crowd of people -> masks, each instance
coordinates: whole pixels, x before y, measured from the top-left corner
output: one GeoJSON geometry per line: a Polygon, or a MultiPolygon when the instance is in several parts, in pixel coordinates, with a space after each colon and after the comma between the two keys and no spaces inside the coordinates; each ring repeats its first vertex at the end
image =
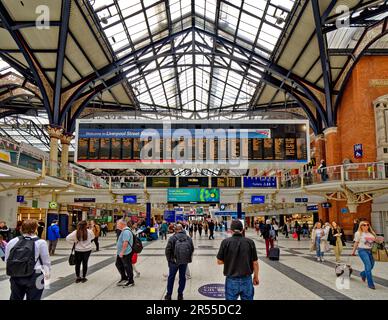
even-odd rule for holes
{"type": "MultiPolygon", "coordinates": [[[[51,263],[49,257],[55,255],[55,251],[60,234],[57,221],[55,219],[47,229],[47,242],[39,237],[41,224],[35,220],[27,219],[18,224],[18,236],[13,236],[5,222],[0,222],[0,256],[6,263],[6,269],[10,279],[12,300],[37,300],[41,298],[44,288],[44,281],[50,278],[51,263]]],[[[217,263],[224,266],[226,300],[233,300],[240,298],[244,300],[253,300],[254,286],[259,285],[259,267],[256,247],[253,240],[245,237],[243,225],[240,220],[233,220],[230,226],[232,236],[222,240],[217,256],[217,263]]],[[[193,240],[198,232],[199,238],[203,235],[214,240],[214,230],[226,230],[226,225],[210,219],[202,221],[182,221],[172,224],[162,221],[153,225],[159,232],[162,239],[167,240],[165,252],[168,267],[166,300],[172,299],[175,277],[179,272],[178,300],[182,300],[187,278],[191,278],[188,264],[192,262],[194,249],[193,240]],[[172,233],[167,239],[167,235],[172,228],[172,233]]],[[[324,254],[333,248],[337,264],[341,262],[341,255],[346,242],[344,231],[339,224],[334,221],[330,223],[316,222],[311,231],[303,232],[305,228],[297,223],[291,225],[289,220],[280,228],[276,219],[268,219],[263,223],[257,223],[256,230],[265,241],[267,258],[281,230],[286,239],[289,233],[298,232],[311,240],[310,250],[315,252],[317,261],[324,262],[324,254]]],[[[137,261],[142,248],[141,239],[147,231],[145,220],[137,223],[121,219],[116,222],[117,244],[115,265],[120,276],[117,286],[130,287],[135,285],[134,278],[141,277],[136,267],[137,261]]],[[[72,246],[69,263],[75,267],[75,283],[83,283],[87,282],[88,262],[95,244],[95,251],[99,250],[98,239],[104,228],[93,221],[80,221],[74,231],[65,238],[72,246]]],[[[372,272],[375,263],[371,248],[379,239],[367,220],[354,221],[354,242],[352,255],[358,254],[364,266],[361,278],[371,289],[375,289],[372,272]]]]}

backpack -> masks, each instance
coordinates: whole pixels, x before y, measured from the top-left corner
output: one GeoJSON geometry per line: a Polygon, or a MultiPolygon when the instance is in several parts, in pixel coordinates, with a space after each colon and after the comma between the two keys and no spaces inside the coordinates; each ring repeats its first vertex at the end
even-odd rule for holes
{"type": "Polygon", "coordinates": [[[177,265],[187,264],[192,262],[192,246],[190,240],[190,238],[186,235],[187,236],[177,238],[175,242],[174,253],[174,260],[177,265]]]}
{"type": "Polygon", "coordinates": [[[8,276],[13,277],[29,277],[35,273],[35,266],[37,261],[35,259],[35,241],[39,240],[39,238],[32,238],[20,236],[19,240],[11,250],[6,264],[6,272],[8,276]]]}
{"type": "Polygon", "coordinates": [[[143,246],[141,240],[131,231],[133,238],[132,250],[133,252],[138,254],[142,252],[143,248],[143,246]]]}
{"type": "Polygon", "coordinates": [[[269,231],[269,236],[271,239],[275,239],[276,237],[276,233],[272,225],[271,228],[269,231]]]}

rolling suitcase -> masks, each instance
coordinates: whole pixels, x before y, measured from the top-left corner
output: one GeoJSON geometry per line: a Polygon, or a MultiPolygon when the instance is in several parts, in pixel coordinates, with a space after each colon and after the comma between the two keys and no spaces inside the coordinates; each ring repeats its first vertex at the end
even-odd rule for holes
{"type": "Polygon", "coordinates": [[[278,261],[280,256],[280,251],[279,247],[275,246],[274,247],[269,249],[269,259],[273,261],[278,261]]]}

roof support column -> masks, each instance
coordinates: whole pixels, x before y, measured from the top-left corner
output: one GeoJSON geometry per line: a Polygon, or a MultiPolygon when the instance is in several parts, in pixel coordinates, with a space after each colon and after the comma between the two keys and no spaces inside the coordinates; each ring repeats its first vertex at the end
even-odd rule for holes
{"type": "Polygon", "coordinates": [[[49,166],[49,175],[55,177],[59,176],[58,175],[58,140],[61,138],[63,127],[49,126],[47,128],[48,133],[50,137],[50,145],[49,166]]]}
{"type": "Polygon", "coordinates": [[[71,140],[75,137],[71,134],[65,133],[60,138],[62,148],[61,159],[60,173],[60,177],[65,180],[67,180],[68,176],[68,169],[69,151],[69,147],[71,140]]]}
{"type": "Polygon", "coordinates": [[[335,125],[334,123],[332,103],[332,84],[330,64],[327,48],[327,44],[326,37],[322,31],[322,20],[318,0],[312,0],[312,6],[313,10],[317,36],[320,54],[321,65],[323,74],[325,97],[326,112],[328,124],[329,127],[335,125]]]}

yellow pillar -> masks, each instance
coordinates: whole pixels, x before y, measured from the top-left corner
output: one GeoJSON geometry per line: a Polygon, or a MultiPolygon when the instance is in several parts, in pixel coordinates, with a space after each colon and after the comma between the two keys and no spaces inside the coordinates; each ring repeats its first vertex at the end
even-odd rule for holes
{"type": "Polygon", "coordinates": [[[65,180],[67,180],[68,176],[68,171],[67,169],[68,165],[69,151],[69,147],[70,143],[73,138],[73,135],[69,134],[63,134],[60,139],[61,139],[61,143],[62,149],[61,158],[60,177],[65,180]]]}
{"type": "Polygon", "coordinates": [[[63,129],[60,127],[47,126],[47,130],[50,137],[50,145],[49,166],[49,175],[54,177],[58,176],[58,171],[57,173],[58,167],[58,139],[60,139],[62,132],[63,129]]]}

